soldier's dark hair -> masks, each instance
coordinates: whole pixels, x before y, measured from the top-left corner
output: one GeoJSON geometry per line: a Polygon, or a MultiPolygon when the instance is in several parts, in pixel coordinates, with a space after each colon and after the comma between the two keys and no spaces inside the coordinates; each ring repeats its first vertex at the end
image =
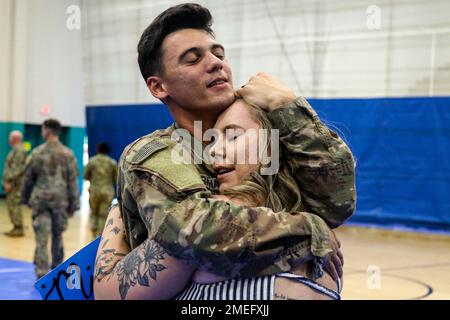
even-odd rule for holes
{"type": "Polygon", "coordinates": [[[151,76],[163,74],[164,70],[161,59],[162,55],[162,43],[166,36],[176,31],[189,28],[203,30],[207,32],[214,37],[214,34],[211,28],[213,21],[210,11],[200,5],[192,3],[186,3],[174,6],[166,10],[156,17],[150,25],[145,30],[142,35],[138,45],[138,61],[141,73],[145,81],[151,76]]]}
{"type": "Polygon", "coordinates": [[[97,152],[103,154],[109,154],[111,150],[109,145],[105,142],[102,142],[97,145],[97,152]]]}
{"type": "Polygon", "coordinates": [[[47,119],[49,120],[45,120],[43,124],[43,127],[50,131],[53,135],[59,136],[61,132],[61,125],[59,121],[55,119],[47,119]]]}

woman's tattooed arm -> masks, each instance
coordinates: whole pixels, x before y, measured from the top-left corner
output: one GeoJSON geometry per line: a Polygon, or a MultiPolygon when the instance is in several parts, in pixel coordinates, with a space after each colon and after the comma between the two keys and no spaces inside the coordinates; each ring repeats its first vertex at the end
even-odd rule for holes
{"type": "Polygon", "coordinates": [[[110,277],[114,272],[115,268],[119,261],[123,259],[130,251],[130,250],[125,240],[125,233],[123,224],[118,207],[114,207],[110,212],[104,229],[102,235],[102,237],[97,254],[95,266],[95,280],[99,282],[106,277],[110,277]]]}
{"type": "Polygon", "coordinates": [[[130,249],[126,242],[124,227],[118,207],[111,210],[103,233],[96,260],[94,290],[96,298],[113,299],[167,299],[179,292],[185,287],[193,272],[193,268],[168,255],[162,247],[154,241],[147,239],[140,245],[130,252],[130,249]]]}
{"type": "Polygon", "coordinates": [[[166,267],[163,263],[165,251],[155,242],[148,239],[120,261],[115,269],[119,282],[119,290],[121,298],[125,299],[130,288],[138,285],[148,287],[150,284],[151,279],[155,281],[157,280],[157,273],[166,269],[166,267]]]}

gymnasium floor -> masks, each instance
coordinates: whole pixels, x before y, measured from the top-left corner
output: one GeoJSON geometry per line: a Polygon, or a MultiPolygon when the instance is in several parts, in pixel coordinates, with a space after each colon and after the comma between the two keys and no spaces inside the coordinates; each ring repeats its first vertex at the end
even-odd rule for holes
{"type": "MultiPolygon", "coordinates": [[[[343,299],[450,299],[450,235],[386,230],[353,226],[345,226],[336,231],[341,240],[345,258],[343,299]]],[[[32,262],[34,247],[34,241],[31,223],[30,211],[26,208],[24,216],[26,228],[26,238],[8,238],[2,234],[10,229],[10,225],[4,200],[0,200],[0,299],[39,299],[39,295],[34,288],[34,275],[32,262]]],[[[83,210],[70,220],[69,229],[64,235],[66,258],[70,256],[93,240],[88,228],[88,209],[87,198],[83,198],[83,210]]]]}

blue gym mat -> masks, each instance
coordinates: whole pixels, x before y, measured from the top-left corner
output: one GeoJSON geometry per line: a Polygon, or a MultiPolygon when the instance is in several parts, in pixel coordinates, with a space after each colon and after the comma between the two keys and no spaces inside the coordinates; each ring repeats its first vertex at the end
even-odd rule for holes
{"type": "Polygon", "coordinates": [[[42,300],[39,293],[34,286],[36,280],[36,276],[34,272],[34,268],[33,263],[3,258],[0,258],[0,300],[42,300]]]}

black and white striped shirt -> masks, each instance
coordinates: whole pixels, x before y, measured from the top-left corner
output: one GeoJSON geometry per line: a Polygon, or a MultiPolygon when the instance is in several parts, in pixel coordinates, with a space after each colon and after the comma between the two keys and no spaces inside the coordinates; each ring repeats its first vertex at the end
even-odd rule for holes
{"type": "MultiPolygon", "coordinates": [[[[205,284],[192,282],[185,290],[172,299],[177,300],[274,300],[274,286],[276,277],[288,278],[299,282],[322,294],[326,295],[335,300],[340,300],[339,294],[305,277],[283,272],[282,274],[242,279],[235,279],[227,280],[215,283],[205,284]]],[[[340,293],[340,281],[338,287],[340,293]]]]}
{"type": "Polygon", "coordinates": [[[274,287],[275,275],[267,276],[252,278],[227,280],[215,283],[203,284],[193,282],[182,292],[173,299],[178,300],[273,300],[274,291],[273,293],[274,287]]]}

